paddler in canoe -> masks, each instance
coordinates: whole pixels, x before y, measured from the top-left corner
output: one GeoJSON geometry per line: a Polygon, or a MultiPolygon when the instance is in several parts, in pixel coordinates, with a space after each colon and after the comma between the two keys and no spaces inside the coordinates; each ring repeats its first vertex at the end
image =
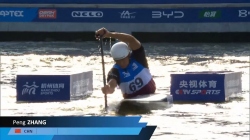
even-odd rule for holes
{"type": "Polygon", "coordinates": [[[144,48],[138,40],[134,36],[125,33],[111,32],[104,28],[101,28],[95,32],[96,34],[96,39],[99,39],[101,35],[104,38],[112,38],[120,40],[122,42],[115,43],[111,48],[110,52],[113,59],[115,63],[108,73],[107,80],[107,84],[103,87],[101,89],[104,94],[110,94],[114,93],[116,87],[119,86],[123,95],[124,99],[128,99],[141,95],[154,94],[156,89],[156,85],[150,72],[144,48]]]}

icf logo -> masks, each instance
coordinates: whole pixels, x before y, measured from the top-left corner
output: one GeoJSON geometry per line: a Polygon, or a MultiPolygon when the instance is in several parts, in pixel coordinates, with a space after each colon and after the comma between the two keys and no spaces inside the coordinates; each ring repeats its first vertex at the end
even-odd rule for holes
{"type": "Polygon", "coordinates": [[[120,18],[127,19],[134,19],[135,17],[135,15],[132,15],[136,13],[137,12],[122,11],[124,12],[120,13],[120,18]]]}
{"type": "Polygon", "coordinates": [[[22,94],[23,95],[27,94],[31,95],[31,94],[35,95],[36,94],[36,90],[39,86],[38,87],[34,81],[32,85],[29,85],[29,83],[27,81],[25,85],[23,85],[22,94]]]}

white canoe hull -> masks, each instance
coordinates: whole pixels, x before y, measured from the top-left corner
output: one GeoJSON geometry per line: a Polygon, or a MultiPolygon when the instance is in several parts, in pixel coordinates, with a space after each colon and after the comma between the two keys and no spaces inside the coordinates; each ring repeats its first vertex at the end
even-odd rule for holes
{"type": "Polygon", "coordinates": [[[117,109],[117,113],[122,115],[129,114],[141,114],[149,113],[153,110],[163,110],[172,107],[173,103],[173,99],[172,95],[170,95],[157,93],[155,94],[139,96],[136,97],[131,99],[123,99],[120,103],[117,109]]]}

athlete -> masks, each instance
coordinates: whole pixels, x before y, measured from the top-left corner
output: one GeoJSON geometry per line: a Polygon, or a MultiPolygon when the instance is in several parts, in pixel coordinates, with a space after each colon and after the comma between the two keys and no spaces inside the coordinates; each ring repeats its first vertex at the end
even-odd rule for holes
{"type": "Polygon", "coordinates": [[[115,43],[111,48],[110,52],[115,62],[115,63],[111,69],[108,73],[107,80],[107,85],[101,88],[104,94],[112,94],[117,86],[121,89],[124,99],[135,97],[139,95],[151,94],[155,93],[156,87],[155,83],[150,72],[145,53],[144,48],[141,44],[136,38],[131,35],[123,33],[113,32],[109,32],[106,28],[102,28],[96,31],[96,39],[99,39],[101,35],[104,38],[114,38],[119,40],[122,42],[115,43]]]}

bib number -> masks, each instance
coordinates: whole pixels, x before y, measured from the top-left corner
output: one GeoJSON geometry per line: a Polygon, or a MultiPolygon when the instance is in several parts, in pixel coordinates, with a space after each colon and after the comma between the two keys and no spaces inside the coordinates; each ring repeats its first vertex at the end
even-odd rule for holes
{"type": "Polygon", "coordinates": [[[143,86],[143,80],[140,78],[136,78],[133,83],[132,81],[129,85],[129,87],[130,91],[134,92],[135,91],[139,88],[143,86]]]}

